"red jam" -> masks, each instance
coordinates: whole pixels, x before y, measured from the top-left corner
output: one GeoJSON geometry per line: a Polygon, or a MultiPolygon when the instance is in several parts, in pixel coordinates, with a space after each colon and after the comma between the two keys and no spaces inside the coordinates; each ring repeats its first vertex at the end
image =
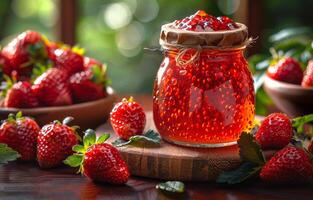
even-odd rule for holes
{"type": "Polygon", "coordinates": [[[228,30],[232,30],[238,28],[238,25],[231,19],[225,16],[217,17],[217,18],[208,14],[204,11],[200,10],[193,15],[192,15],[181,20],[176,20],[173,25],[173,27],[178,29],[185,30],[200,32],[207,31],[215,31],[228,30]]]}
{"type": "MultiPolygon", "coordinates": [[[[172,49],[165,52],[165,57],[159,69],[154,86],[153,108],[155,125],[164,139],[179,144],[190,146],[225,146],[220,144],[232,143],[238,139],[242,131],[250,127],[253,122],[254,116],[254,96],[253,81],[245,59],[243,55],[243,49],[237,49],[225,51],[204,49],[201,52],[196,63],[192,63],[180,66],[176,61],[177,57],[178,49],[172,49]]],[[[188,60],[197,53],[196,50],[189,50],[180,58],[183,60],[188,60]]]]}

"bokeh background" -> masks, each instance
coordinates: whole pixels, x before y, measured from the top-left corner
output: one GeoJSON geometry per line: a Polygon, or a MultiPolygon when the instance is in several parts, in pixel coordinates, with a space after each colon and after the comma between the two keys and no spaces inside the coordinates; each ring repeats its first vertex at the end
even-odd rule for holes
{"type": "MultiPolygon", "coordinates": [[[[255,45],[249,48],[247,54],[250,58],[250,68],[257,75],[264,71],[264,61],[269,57],[268,48],[284,42],[283,50],[290,50],[291,46],[296,44],[297,48],[307,48],[312,39],[313,15],[313,0],[308,0],[184,0],[0,0],[0,38],[3,46],[12,36],[30,28],[45,34],[48,38],[72,44],[78,44],[87,50],[86,54],[108,64],[109,68],[109,75],[112,80],[113,87],[120,93],[152,93],[153,80],[162,58],[162,54],[144,50],[145,47],[158,47],[158,40],[161,25],[192,14],[201,8],[214,16],[225,15],[232,17],[237,21],[247,24],[252,37],[257,38],[255,45]]],[[[272,103],[261,89],[258,93],[257,112],[261,114],[267,113],[266,106],[272,103]]]]}

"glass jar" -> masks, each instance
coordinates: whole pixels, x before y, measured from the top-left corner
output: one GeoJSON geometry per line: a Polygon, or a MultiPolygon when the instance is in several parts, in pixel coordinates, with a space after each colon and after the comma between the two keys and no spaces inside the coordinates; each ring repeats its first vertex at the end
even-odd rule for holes
{"type": "Polygon", "coordinates": [[[249,128],[253,124],[255,108],[254,103],[255,99],[254,94],[253,80],[246,61],[243,54],[247,43],[247,38],[243,38],[241,43],[232,41],[224,43],[220,46],[204,45],[199,45],[190,46],[190,39],[187,41],[188,45],[178,44],[177,39],[170,43],[167,36],[162,36],[163,32],[162,30],[160,42],[164,49],[164,59],[159,69],[154,83],[153,104],[153,115],[156,128],[165,140],[179,145],[199,147],[217,147],[235,144],[242,131],[249,128]]]}

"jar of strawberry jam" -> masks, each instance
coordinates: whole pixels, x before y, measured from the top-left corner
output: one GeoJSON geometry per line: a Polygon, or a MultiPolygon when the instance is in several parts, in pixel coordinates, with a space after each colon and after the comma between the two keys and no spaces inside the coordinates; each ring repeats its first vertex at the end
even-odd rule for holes
{"type": "Polygon", "coordinates": [[[182,20],[178,20],[172,23],[163,25],[160,36],[160,43],[164,51],[164,59],[159,69],[155,80],[153,100],[153,116],[156,127],[164,140],[180,145],[198,147],[221,147],[235,144],[241,133],[253,124],[255,108],[254,104],[255,98],[253,84],[253,80],[243,53],[249,41],[247,28],[244,24],[236,23],[226,17],[216,18],[207,14],[202,10],[197,13],[182,20]]]}

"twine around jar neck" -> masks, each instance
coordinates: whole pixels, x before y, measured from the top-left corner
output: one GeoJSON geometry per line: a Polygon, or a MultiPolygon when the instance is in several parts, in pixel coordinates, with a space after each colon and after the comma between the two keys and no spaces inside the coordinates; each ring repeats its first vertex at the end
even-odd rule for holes
{"type": "Polygon", "coordinates": [[[178,51],[175,60],[177,65],[180,66],[185,66],[185,65],[197,63],[200,57],[201,52],[204,50],[210,50],[227,51],[245,49],[246,47],[251,45],[255,40],[256,39],[250,38],[243,44],[237,46],[227,47],[207,46],[203,46],[197,45],[199,46],[183,45],[176,45],[165,43],[161,44],[163,51],[174,49],[178,49],[178,51]],[[191,50],[195,50],[195,53],[187,60],[183,60],[183,56],[191,50]]]}

